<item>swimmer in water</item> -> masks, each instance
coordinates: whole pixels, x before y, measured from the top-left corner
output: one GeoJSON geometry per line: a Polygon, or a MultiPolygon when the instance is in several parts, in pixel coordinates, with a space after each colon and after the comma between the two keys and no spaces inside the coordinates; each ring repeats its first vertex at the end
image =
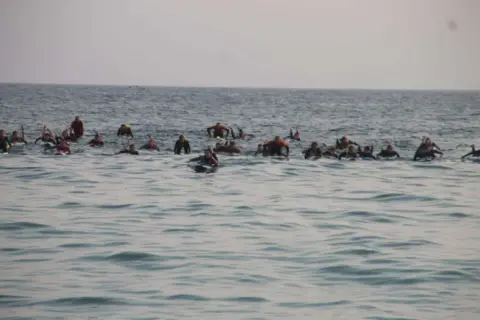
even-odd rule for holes
{"type": "Polygon", "coordinates": [[[91,147],[102,147],[104,146],[104,142],[102,137],[99,135],[97,131],[93,131],[95,132],[95,135],[93,139],[89,141],[88,145],[91,147]]]}
{"type": "Polygon", "coordinates": [[[75,136],[71,134],[71,130],[69,127],[62,131],[61,137],[66,141],[69,142],[76,142],[77,140],[76,136],[75,136]]]}
{"type": "Polygon", "coordinates": [[[147,135],[148,140],[146,144],[141,147],[141,149],[152,150],[160,151],[160,150],[157,143],[151,136],[152,135],[147,135]]]}
{"type": "Polygon", "coordinates": [[[358,153],[361,158],[366,159],[372,159],[376,160],[376,158],[373,154],[373,146],[366,146],[363,148],[363,152],[361,149],[358,153]]]}
{"type": "Polygon", "coordinates": [[[290,131],[289,136],[288,136],[283,139],[289,139],[298,141],[302,141],[300,140],[300,136],[298,128],[296,128],[296,130],[295,135],[292,130],[291,128],[290,131]]]}
{"type": "Polygon", "coordinates": [[[219,161],[217,156],[210,147],[209,149],[206,149],[204,155],[189,160],[189,162],[199,162],[202,164],[217,167],[219,166],[219,161]]]}
{"type": "Polygon", "coordinates": [[[10,139],[10,141],[12,144],[17,143],[23,143],[27,144],[27,142],[24,137],[24,129],[22,125],[21,127],[21,136],[19,136],[17,131],[13,131],[12,135],[10,139]]]}
{"type": "Polygon", "coordinates": [[[338,157],[337,153],[336,152],[336,148],[333,146],[331,146],[327,148],[327,149],[322,155],[327,158],[333,158],[337,159],[338,157]]]}
{"type": "Polygon", "coordinates": [[[281,156],[288,157],[289,155],[289,148],[288,143],[279,136],[275,136],[274,140],[265,142],[263,146],[266,153],[270,156],[281,156]],[[286,148],[286,154],[282,154],[282,148],[286,148]]]}
{"type": "Polygon", "coordinates": [[[221,152],[233,154],[238,154],[242,153],[241,149],[237,147],[235,141],[230,141],[229,144],[221,145],[217,144],[216,147],[215,151],[217,152],[221,152]]]}
{"type": "Polygon", "coordinates": [[[9,148],[12,146],[7,134],[4,130],[0,130],[0,151],[1,149],[3,153],[8,153],[9,148]]]}
{"type": "Polygon", "coordinates": [[[133,140],[133,133],[130,125],[123,124],[122,123],[117,132],[117,137],[122,136],[131,137],[133,140]]]}
{"type": "Polygon", "coordinates": [[[348,139],[349,138],[345,136],[340,139],[337,139],[336,144],[336,149],[340,150],[344,150],[348,148],[350,145],[354,145],[358,147],[359,145],[355,142],[348,139]]]}
{"type": "Polygon", "coordinates": [[[304,158],[307,159],[311,159],[316,160],[322,157],[322,152],[320,148],[318,147],[318,143],[316,142],[312,142],[310,148],[307,149],[302,152],[304,154],[304,158]]]}
{"type": "Polygon", "coordinates": [[[80,120],[79,116],[76,116],[74,120],[72,122],[70,126],[70,136],[74,137],[72,141],[76,141],[81,138],[83,137],[84,131],[84,124],[82,120],[80,120]]]}
{"type": "Polygon", "coordinates": [[[45,143],[49,143],[56,144],[55,136],[53,134],[44,124],[42,131],[42,135],[38,138],[34,141],[35,145],[38,141],[41,141],[45,143]]]}
{"type": "Polygon", "coordinates": [[[236,139],[249,140],[255,137],[254,135],[245,133],[242,128],[238,128],[238,135],[236,135],[234,130],[231,126],[230,128],[230,132],[233,139],[236,139]]]}
{"type": "Polygon", "coordinates": [[[219,123],[219,122],[214,125],[214,126],[207,128],[208,135],[212,138],[211,131],[213,128],[213,137],[216,138],[224,138],[225,136],[224,132],[225,132],[226,130],[227,136],[230,131],[229,129],[219,123]]]}
{"type": "Polygon", "coordinates": [[[390,158],[395,157],[400,158],[400,156],[394,149],[393,147],[389,142],[384,150],[383,148],[380,153],[377,154],[377,157],[386,158],[390,158]]]}
{"type": "Polygon", "coordinates": [[[359,155],[357,151],[356,153],[355,146],[353,145],[349,145],[346,151],[342,152],[338,157],[339,160],[343,158],[344,157],[350,159],[348,160],[353,160],[359,158],[359,155]]]}
{"type": "Polygon", "coordinates": [[[480,150],[475,150],[475,146],[473,145],[471,145],[472,151],[468,153],[461,157],[462,161],[463,160],[467,157],[469,156],[476,157],[480,157],[480,150]]]}
{"type": "Polygon", "coordinates": [[[424,137],[414,156],[413,161],[417,161],[419,159],[434,159],[436,158],[436,154],[443,155],[443,152],[441,152],[439,147],[428,137],[424,137]]]}
{"type": "Polygon", "coordinates": [[[122,150],[117,153],[118,154],[126,154],[135,155],[139,155],[139,153],[136,149],[134,144],[130,144],[129,147],[122,150]]]}
{"type": "Polygon", "coordinates": [[[71,154],[71,151],[69,146],[66,140],[60,137],[61,138],[57,138],[57,142],[56,149],[57,154],[65,153],[66,154],[71,154]]]}
{"type": "Polygon", "coordinates": [[[258,144],[257,146],[257,150],[255,151],[254,156],[256,156],[260,154],[261,155],[266,156],[263,144],[258,144]]]}
{"type": "Polygon", "coordinates": [[[188,140],[183,136],[185,135],[180,135],[178,140],[176,142],[174,148],[174,154],[179,155],[181,154],[182,149],[183,149],[185,154],[189,154],[191,151],[190,145],[188,140]]]}

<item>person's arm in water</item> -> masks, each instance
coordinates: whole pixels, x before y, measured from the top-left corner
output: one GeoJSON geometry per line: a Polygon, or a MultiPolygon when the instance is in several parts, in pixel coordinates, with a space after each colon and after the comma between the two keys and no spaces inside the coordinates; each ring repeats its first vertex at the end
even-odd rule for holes
{"type": "Polygon", "coordinates": [[[121,129],[120,127],[117,131],[117,136],[118,138],[121,134],[121,129]]]}
{"type": "Polygon", "coordinates": [[[230,127],[230,131],[231,135],[234,140],[236,139],[235,133],[232,127],[230,127]]]}
{"type": "Polygon", "coordinates": [[[338,159],[340,160],[347,155],[347,152],[345,151],[343,152],[342,153],[338,155],[338,159]]]}
{"type": "Polygon", "coordinates": [[[190,162],[197,162],[202,160],[203,158],[203,156],[200,156],[193,158],[188,161],[190,162]]]}
{"type": "Polygon", "coordinates": [[[289,155],[289,146],[287,146],[289,145],[285,146],[286,152],[286,157],[290,156],[289,155]]]}
{"type": "Polygon", "coordinates": [[[130,136],[133,140],[134,138],[133,133],[131,128],[128,128],[128,136],[130,136]]]}
{"type": "Polygon", "coordinates": [[[469,156],[474,154],[474,152],[472,151],[468,153],[461,157],[461,159],[463,159],[469,156]]]}
{"type": "Polygon", "coordinates": [[[210,138],[211,136],[212,138],[211,131],[213,129],[214,129],[213,125],[212,127],[207,128],[207,132],[210,138]]]}
{"type": "Polygon", "coordinates": [[[400,158],[400,154],[399,156],[398,152],[395,151],[394,155],[398,158],[400,158]]]}
{"type": "Polygon", "coordinates": [[[184,150],[185,154],[190,154],[191,150],[191,148],[188,140],[185,140],[184,145],[184,150]]]}

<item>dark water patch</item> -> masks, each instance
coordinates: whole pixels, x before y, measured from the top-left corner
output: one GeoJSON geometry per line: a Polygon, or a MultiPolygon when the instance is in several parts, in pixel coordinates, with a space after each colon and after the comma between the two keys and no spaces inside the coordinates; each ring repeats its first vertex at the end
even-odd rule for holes
{"type": "Polygon", "coordinates": [[[148,253],[125,251],[127,252],[122,252],[109,256],[105,258],[107,260],[120,262],[137,261],[155,261],[180,260],[184,260],[184,257],[177,256],[173,256],[163,257],[156,255],[148,253]]]}
{"type": "Polygon", "coordinates": [[[245,224],[253,226],[262,227],[266,229],[272,230],[276,230],[278,231],[284,229],[293,229],[300,225],[292,223],[286,224],[287,223],[277,224],[272,224],[256,221],[253,222],[246,222],[245,224]]]}
{"type": "Polygon", "coordinates": [[[370,255],[380,254],[381,253],[375,250],[363,249],[351,249],[349,250],[343,250],[334,252],[333,254],[348,255],[369,256],[370,255]]]}
{"type": "Polygon", "coordinates": [[[134,205],[132,204],[120,204],[116,205],[112,204],[107,204],[109,205],[100,205],[96,206],[96,208],[101,209],[121,209],[128,208],[134,205]]]}
{"type": "Polygon", "coordinates": [[[112,242],[107,242],[102,245],[105,247],[116,247],[125,245],[129,245],[131,243],[124,241],[114,241],[112,242]]]}
{"type": "Polygon", "coordinates": [[[269,302],[269,300],[261,297],[253,297],[245,296],[243,297],[235,297],[223,298],[222,301],[236,302],[245,303],[258,303],[269,302]]]}
{"type": "Polygon", "coordinates": [[[0,306],[10,306],[20,303],[24,302],[24,301],[29,299],[28,297],[11,295],[6,295],[0,294],[0,306]]]}
{"type": "Polygon", "coordinates": [[[86,305],[97,306],[116,305],[117,306],[124,305],[128,304],[126,300],[110,297],[103,297],[87,296],[82,297],[71,297],[52,300],[44,301],[37,304],[51,305],[54,306],[60,305],[69,306],[82,306],[86,305]]]}
{"type": "Polygon", "coordinates": [[[329,212],[317,210],[299,210],[298,213],[308,215],[319,215],[328,213],[329,212]]]}
{"type": "Polygon", "coordinates": [[[170,228],[165,230],[162,232],[169,233],[205,233],[207,232],[199,229],[193,228],[170,228]]]}
{"type": "Polygon", "coordinates": [[[167,300],[178,300],[197,301],[208,301],[212,299],[203,296],[186,294],[178,294],[176,295],[172,295],[165,298],[167,300]]]}
{"type": "Polygon", "coordinates": [[[23,174],[19,174],[15,175],[15,179],[24,179],[29,181],[34,180],[40,179],[44,179],[55,174],[52,172],[39,172],[41,173],[23,174]]]}
{"type": "Polygon", "coordinates": [[[424,246],[427,245],[439,245],[435,243],[430,241],[424,240],[411,240],[407,242],[390,242],[382,243],[378,244],[379,247],[396,248],[403,249],[401,248],[407,249],[410,247],[424,246]]]}
{"type": "Polygon", "coordinates": [[[351,237],[350,240],[351,241],[355,243],[362,242],[368,242],[373,241],[386,239],[384,237],[376,236],[354,236],[356,237],[351,237]]]}
{"type": "Polygon", "coordinates": [[[54,260],[50,258],[25,258],[23,259],[19,259],[11,260],[12,262],[17,263],[25,263],[40,262],[44,262],[54,260]]]}
{"type": "Polygon", "coordinates": [[[437,199],[432,197],[422,196],[416,196],[397,193],[391,193],[389,194],[385,194],[377,195],[365,200],[371,200],[384,202],[403,201],[436,201],[437,199]]]}
{"type": "Polygon", "coordinates": [[[289,302],[279,303],[276,305],[280,307],[293,308],[322,308],[327,307],[342,306],[346,305],[351,304],[351,302],[347,300],[338,300],[340,301],[324,302],[313,303],[309,303],[289,302]]]}
{"type": "Polygon", "coordinates": [[[293,250],[278,246],[268,246],[261,249],[262,251],[271,252],[290,252],[293,250]]]}
{"type": "Polygon", "coordinates": [[[367,259],[369,260],[364,260],[363,263],[368,264],[378,264],[393,265],[399,263],[400,261],[392,259],[367,259]]]}
{"type": "Polygon", "coordinates": [[[2,208],[3,211],[8,212],[16,212],[20,213],[31,212],[33,211],[22,207],[18,207],[9,206],[11,207],[2,208]]]}
{"type": "Polygon", "coordinates": [[[418,320],[417,318],[413,318],[393,317],[379,317],[373,316],[375,317],[369,317],[365,319],[372,320],[418,320]]]}
{"type": "Polygon", "coordinates": [[[51,228],[51,226],[46,225],[37,223],[29,222],[14,222],[12,223],[4,223],[0,224],[0,230],[21,230],[38,229],[51,228]]]}
{"type": "Polygon", "coordinates": [[[65,208],[69,209],[75,207],[83,207],[83,205],[81,203],[77,202],[64,202],[54,207],[59,208],[65,208]]]}
{"type": "Polygon", "coordinates": [[[466,218],[470,217],[470,215],[465,213],[457,212],[453,213],[448,214],[448,216],[456,218],[466,218]]]}
{"type": "Polygon", "coordinates": [[[0,252],[15,252],[22,251],[22,249],[20,248],[2,248],[1,247],[0,252]]]}
{"type": "Polygon", "coordinates": [[[466,281],[470,283],[480,282],[480,279],[468,273],[457,270],[446,270],[448,271],[444,271],[436,272],[432,277],[432,279],[443,282],[451,282],[466,281]]]}
{"type": "Polygon", "coordinates": [[[370,212],[366,211],[351,211],[343,214],[343,216],[349,217],[347,216],[360,217],[371,217],[375,216],[375,213],[370,212]]]}
{"type": "Polygon", "coordinates": [[[58,246],[58,247],[63,248],[84,248],[95,247],[95,245],[87,243],[66,243],[68,244],[63,244],[58,246]]]}
{"type": "Polygon", "coordinates": [[[317,229],[338,230],[343,229],[361,229],[363,228],[358,225],[353,226],[351,225],[347,225],[328,223],[323,223],[314,225],[317,229]]]}

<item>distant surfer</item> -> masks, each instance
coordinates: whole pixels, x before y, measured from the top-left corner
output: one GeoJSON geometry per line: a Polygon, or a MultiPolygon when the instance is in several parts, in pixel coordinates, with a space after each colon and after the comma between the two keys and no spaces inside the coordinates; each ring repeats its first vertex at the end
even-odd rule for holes
{"type": "Polygon", "coordinates": [[[190,145],[188,140],[186,139],[184,135],[180,135],[178,140],[176,142],[174,148],[174,154],[179,155],[181,154],[182,149],[183,149],[185,154],[189,154],[191,151],[190,145]]]}
{"type": "Polygon", "coordinates": [[[238,128],[238,135],[235,134],[235,130],[231,127],[230,128],[230,132],[233,139],[236,139],[249,140],[255,137],[254,135],[245,133],[242,128],[238,128]]]}
{"type": "Polygon", "coordinates": [[[395,157],[400,158],[400,156],[394,149],[393,147],[389,142],[386,147],[387,148],[382,149],[380,153],[377,154],[377,157],[384,158],[391,158],[395,157]]]}
{"type": "Polygon", "coordinates": [[[372,146],[364,146],[363,150],[360,149],[358,152],[359,156],[363,159],[372,159],[376,160],[376,158],[373,154],[374,147],[372,146]]]}
{"type": "Polygon", "coordinates": [[[279,136],[275,136],[274,140],[268,141],[265,142],[263,146],[264,151],[267,155],[272,156],[281,156],[288,157],[289,155],[289,146],[287,142],[279,136]],[[286,148],[286,154],[282,153],[282,148],[286,148]]]}
{"type": "Polygon", "coordinates": [[[229,129],[217,122],[214,126],[207,128],[208,135],[211,137],[212,137],[211,132],[212,129],[213,131],[213,137],[216,138],[223,138],[225,137],[225,133],[226,131],[227,136],[230,131],[229,129]]]}
{"type": "Polygon", "coordinates": [[[135,155],[139,155],[139,153],[136,149],[135,145],[134,144],[130,144],[127,148],[125,148],[117,153],[118,154],[126,154],[135,155]]]}
{"type": "Polygon", "coordinates": [[[71,151],[69,146],[66,140],[60,137],[60,138],[57,139],[58,142],[56,146],[56,152],[58,155],[63,154],[71,154],[71,151]]]}
{"type": "Polygon", "coordinates": [[[338,155],[338,159],[341,160],[342,158],[346,158],[350,160],[353,160],[359,158],[360,156],[356,150],[355,149],[354,145],[349,145],[347,149],[338,155]]]}
{"type": "Polygon", "coordinates": [[[442,155],[443,155],[443,152],[441,152],[439,147],[428,137],[424,137],[420,145],[416,151],[414,156],[413,161],[417,161],[419,159],[423,159],[428,160],[435,159],[437,154],[442,155]]]}
{"type": "Polygon", "coordinates": [[[292,129],[290,129],[289,136],[288,136],[283,139],[289,139],[298,141],[302,140],[300,138],[300,134],[298,129],[297,127],[295,133],[293,133],[292,129]]]}
{"type": "Polygon", "coordinates": [[[89,141],[88,145],[92,147],[100,147],[104,146],[104,141],[102,137],[101,137],[97,131],[93,131],[95,132],[95,135],[93,139],[89,141]]]}
{"type": "Polygon", "coordinates": [[[129,137],[133,139],[133,133],[130,125],[123,124],[122,123],[117,132],[117,137],[121,136],[124,137],[129,137]]]}
{"type": "Polygon", "coordinates": [[[24,133],[24,129],[22,125],[21,128],[21,137],[15,129],[15,132],[14,130],[10,139],[10,141],[12,144],[19,143],[23,143],[27,144],[27,141],[25,140],[24,133]]]}
{"type": "Polygon", "coordinates": [[[312,142],[310,148],[307,149],[302,152],[304,154],[304,158],[307,159],[311,159],[316,160],[322,157],[322,152],[320,148],[318,147],[318,143],[316,142],[312,142]]]}
{"type": "Polygon", "coordinates": [[[55,145],[56,144],[55,137],[51,131],[44,125],[43,127],[41,136],[35,140],[35,144],[39,141],[41,141],[45,143],[50,143],[55,145]]]}
{"type": "Polygon", "coordinates": [[[209,149],[206,149],[204,155],[190,159],[189,162],[198,162],[201,164],[210,166],[214,167],[218,167],[219,165],[219,161],[217,156],[210,147],[209,149]]]}
{"type": "Polygon", "coordinates": [[[81,138],[83,137],[84,131],[84,124],[82,120],[80,120],[79,116],[76,116],[74,120],[72,122],[70,126],[70,136],[73,136],[75,140],[76,141],[81,138]]]}
{"type": "Polygon", "coordinates": [[[3,153],[8,153],[8,151],[11,146],[11,144],[8,137],[6,132],[4,130],[0,130],[0,149],[1,149],[3,153]]]}
{"type": "Polygon", "coordinates": [[[474,145],[471,145],[472,151],[468,153],[461,157],[462,161],[463,160],[467,157],[469,156],[476,157],[480,157],[480,150],[476,150],[474,145]]]}
{"type": "Polygon", "coordinates": [[[152,151],[154,150],[156,151],[160,151],[160,150],[157,143],[153,138],[151,135],[147,135],[148,140],[147,143],[142,146],[141,149],[144,149],[152,151]]]}

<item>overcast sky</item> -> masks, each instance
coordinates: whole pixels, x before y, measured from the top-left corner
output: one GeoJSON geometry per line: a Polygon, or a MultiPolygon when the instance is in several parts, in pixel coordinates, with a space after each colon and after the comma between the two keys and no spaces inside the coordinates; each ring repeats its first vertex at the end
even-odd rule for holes
{"type": "Polygon", "coordinates": [[[389,88],[480,89],[480,0],[119,0],[0,0],[0,82],[36,82],[82,84],[117,84],[140,85],[303,87],[336,88],[389,88]]]}

